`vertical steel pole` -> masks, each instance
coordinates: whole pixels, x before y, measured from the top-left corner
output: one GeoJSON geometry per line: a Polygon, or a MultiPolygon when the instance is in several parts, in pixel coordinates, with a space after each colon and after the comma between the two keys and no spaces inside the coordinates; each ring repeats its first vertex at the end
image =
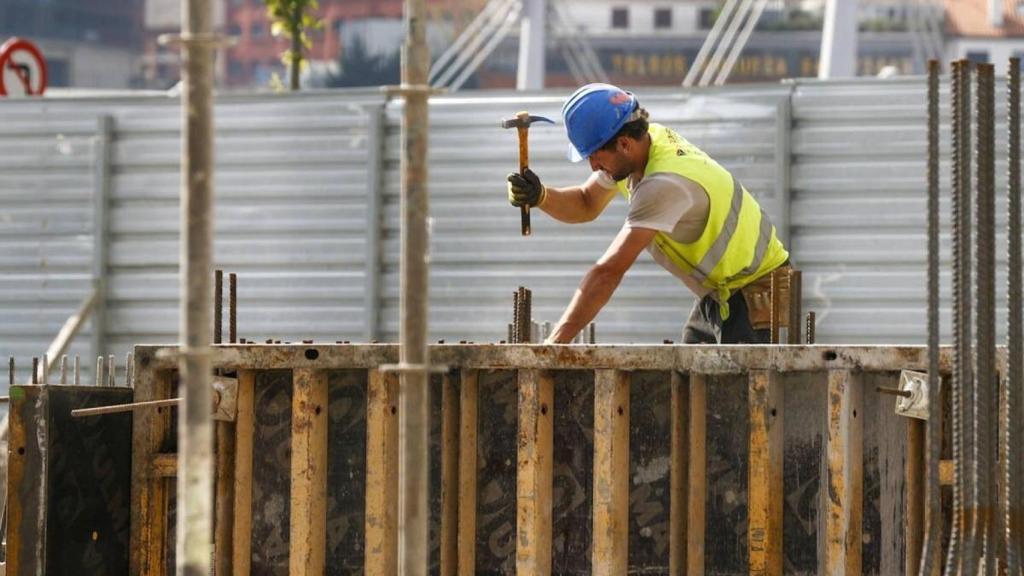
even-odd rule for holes
{"type": "Polygon", "coordinates": [[[181,224],[181,283],[180,288],[181,328],[180,394],[182,398],[178,422],[179,464],[177,478],[177,505],[176,572],[179,576],[205,576],[210,573],[212,560],[213,512],[213,429],[210,408],[211,403],[210,374],[211,286],[213,163],[212,97],[213,67],[212,3],[208,0],[183,0],[182,5],[182,76],[184,87],[182,103],[181,224]]]}
{"type": "Polygon", "coordinates": [[[928,254],[927,280],[928,292],[928,345],[929,419],[927,423],[927,474],[925,520],[925,539],[919,576],[936,576],[939,566],[937,560],[941,547],[941,489],[939,477],[939,462],[941,458],[942,430],[941,378],[939,370],[939,141],[939,62],[931,59],[928,63],[928,127],[928,153],[927,172],[928,194],[927,206],[928,254]]]}
{"type": "Polygon", "coordinates": [[[1006,502],[1004,515],[1008,573],[1021,574],[1020,541],[1022,526],[1021,512],[1023,507],[1021,488],[1021,443],[1023,439],[1020,424],[1024,418],[1024,404],[1021,397],[1024,374],[1024,328],[1022,324],[1022,309],[1024,305],[1022,294],[1022,243],[1020,180],[1020,121],[1020,58],[1010,58],[1008,77],[1008,181],[1008,339],[1007,343],[1008,369],[1003,387],[1006,416],[1004,423],[1003,460],[1006,464],[1002,499],[1006,502]]]}
{"type": "Polygon", "coordinates": [[[428,377],[427,316],[429,279],[427,218],[429,213],[427,181],[428,111],[428,76],[430,59],[425,30],[425,0],[405,0],[402,82],[405,100],[402,139],[401,211],[402,215],[400,363],[407,367],[400,377],[400,503],[399,526],[400,571],[405,576],[427,575],[429,547],[428,526],[428,461],[429,399],[428,377]]]}
{"type": "Polygon", "coordinates": [[[991,410],[997,407],[992,402],[997,385],[995,367],[995,209],[994,164],[995,160],[994,67],[990,64],[978,64],[977,76],[976,110],[977,118],[975,221],[977,278],[974,302],[977,316],[974,341],[976,379],[974,389],[973,415],[974,439],[973,477],[974,487],[972,502],[974,520],[972,524],[972,538],[978,560],[984,562],[984,575],[995,574],[996,547],[993,539],[995,500],[995,447],[992,441],[991,410]]]}

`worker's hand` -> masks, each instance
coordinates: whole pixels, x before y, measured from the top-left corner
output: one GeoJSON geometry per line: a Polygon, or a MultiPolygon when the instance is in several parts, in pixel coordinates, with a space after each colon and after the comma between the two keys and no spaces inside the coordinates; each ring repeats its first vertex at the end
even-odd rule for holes
{"type": "Polygon", "coordinates": [[[522,206],[537,207],[541,206],[546,199],[547,193],[546,188],[542,185],[538,176],[531,170],[527,168],[523,175],[516,173],[512,173],[508,175],[508,199],[512,206],[518,207],[522,206]]]}

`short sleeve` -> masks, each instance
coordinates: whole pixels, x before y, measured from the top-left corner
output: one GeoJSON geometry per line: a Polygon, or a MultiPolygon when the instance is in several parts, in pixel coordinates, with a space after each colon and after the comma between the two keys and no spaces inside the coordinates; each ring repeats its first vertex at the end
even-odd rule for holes
{"type": "Polygon", "coordinates": [[[592,173],[586,182],[586,186],[596,185],[605,190],[612,190],[617,188],[617,183],[612,178],[612,177],[602,170],[597,170],[592,173]]]}
{"type": "Polygon", "coordinates": [[[648,176],[631,192],[630,209],[625,223],[631,227],[652,229],[671,234],[679,222],[689,211],[695,208],[696,204],[692,191],[681,182],[679,177],[671,174],[653,174],[648,176]]]}

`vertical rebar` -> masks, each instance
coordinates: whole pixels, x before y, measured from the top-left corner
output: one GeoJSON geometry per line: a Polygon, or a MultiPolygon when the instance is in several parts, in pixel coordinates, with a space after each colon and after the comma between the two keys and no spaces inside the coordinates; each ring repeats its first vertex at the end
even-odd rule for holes
{"type": "Polygon", "coordinates": [[[214,299],[213,344],[219,344],[222,342],[223,316],[223,270],[216,269],[214,279],[214,299]]]}
{"type": "Polygon", "coordinates": [[[974,345],[976,375],[973,406],[974,446],[973,470],[974,492],[972,506],[975,510],[972,532],[975,549],[979,559],[984,561],[984,574],[995,574],[994,518],[995,476],[992,472],[996,465],[995,446],[992,440],[992,409],[996,408],[992,400],[997,386],[995,364],[995,192],[994,179],[995,151],[994,66],[978,63],[976,105],[977,121],[975,215],[976,259],[977,273],[975,299],[976,321],[974,345]]]}
{"type": "Polygon", "coordinates": [[[237,325],[237,275],[234,273],[229,273],[229,343],[234,344],[238,342],[237,325]]]}
{"type": "Polygon", "coordinates": [[[68,358],[66,354],[61,356],[60,363],[60,385],[67,385],[67,376],[68,364],[67,362],[68,358]]]}
{"type": "Polygon", "coordinates": [[[596,324],[592,321],[588,326],[588,339],[590,344],[596,344],[596,324]]]}
{"type": "Polygon", "coordinates": [[[15,359],[12,355],[9,359],[9,386],[13,386],[15,383],[15,374],[16,368],[15,363],[15,359]]]}
{"type": "Polygon", "coordinates": [[[816,317],[814,310],[806,313],[805,328],[805,340],[806,344],[815,344],[815,339],[816,317]]]}
{"type": "Polygon", "coordinates": [[[80,383],[81,374],[80,355],[76,354],[74,360],[74,385],[78,386],[80,383]]]}
{"type": "Polygon", "coordinates": [[[49,370],[49,358],[48,354],[44,353],[42,357],[42,363],[40,367],[41,376],[40,377],[40,383],[44,385],[48,384],[49,370]]]}
{"type": "Polygon", "coordinates": [[[133,389],[133,386],[134,354],[130,351],[126,353],[125,374],[125,386],[133,389]]]}
{"type": "Polygon", "coordinates": [[[520,299],[520,295],[522,288],[520,287],[517,291],[513,293],[513,314],[512,327],[510,339],[510,343],[520,343],[519,331],[520,325],[520,314],[521,310],[520,299]]]}
{"type": "Polygon", "coordinates": [[[98,356],[96,360],[96,366],[94,376],[94,386],[100,386],[104,385],[104,360],[103,356],[98,356]]]}
{"type": "Polygon", "coordinates": [[[31,383],[34,385],[39,383],[38,375],[39,361],[39,357],[33,357],[32,362],[32,366],[31,383]]]}
{"type": "Polygon", "coordinates": [[[925,497],[925,535],[919,576],[935,576],[938,566],[935,561],[941,549],[941,488],[939,474],[939,462],[941,458],[942,430],[941,376],[939,372],[939,232],[939,65],[938,60],[928,60],[927,116],[928,151],[927,166],[927,213],[928,253],[927,276],[928,300],[928,382],[929,418],[926,424],[927,434],[926,444],[927,454],[926,462],[927,478],[925,497]]]}
{"type": "Polygon", "coordinates": [[[523,343],[532,343],[530,327],[532,322],[532,291],[524,287],[521,299],[521,303],[522,309],[520,315],[521,326],[520,331],[520,335],[523,343]]]}
{"type": "Polygon", "coordinates": [[[964,220],[969,223],[969,207],[964,200],[969,186],[969,137],[964,131],[969,125],[969,98],[966,93],[969,89],[969,67],[965,60],[953,62],[951,79],[952,147],[952,255],[953,329],[954,361],[951,393],[952,411],[952,447],[954,464],[953,513],[949,545],[947,551],[945,573],[952,575],[959,574],[966,537],[965,530],[967,521],[964,508],[966,493],[965,441],[964,418],[967,385],[971,372],[969,357],[970,311],[970,266],[969,253],[970,231],[964,220]]]}
{"type": "Polygon", "coordinates": [[[1006,560],[1009,574],[1021,574],[1021,531],[1024,527],[1021,516],[1024,494],[1021,483],[1022,462],[1021,444],[1023,440],[1020,423],[1024,420],[1024,402],[1021,396],[1024,382],[1024,328],[1022,324],[1022,309],[1024,305],[1022,294],[1022,239],[1020,183],[1020,121],[1020,58],[1010,58],[1008,75],[1008,251],[1008,320],[1007,343],[1008,369],[1003,387],[1006,416],[1003,427],[1005,474],[1003,490],[1005,530],[1000,532],[1005,536],[1006,560]]]}
{"type": "Polygon", "coordinates": [[[108,356],[108,368],[107,372],[108,380],[108,386],[112,387],[116,386],[116,356],[112,354],[108,356]]]}
{"type": "Polygon", "coordinates": [[[178,443],[176,569],[178,576],[205,576],[211,572],[213,545],[213,427],[211,415],[210,359],[211,315],[210,311],[213,233],[214,140],[213,135],[213,71],[215,40],[213,33],[213,8],[211,0],[182,0],[181,73],[183,86],[181,108],[182,133],[180,245],[180,339],[179,386],[178,443]]]}
{"type": "Polygon", "coordinates": [[[428,458],[429,404],[427,367],[429,363],[427,342],[429,289],[429,235],[427,223],[429,214],[427,149],[429,135],[428,82],[430,51],[426,39],[425,0],[405,0],[404,21],[406,35],[402,55],[402,82],[405,101],[402,129],[401,206],[402,218],[400,363],[418,368],[400,374],[401,422],[400,504],[399,523],[400,573],[406,576],[426,575],[428,568],[428,491],[429,481],[428,458]]]}

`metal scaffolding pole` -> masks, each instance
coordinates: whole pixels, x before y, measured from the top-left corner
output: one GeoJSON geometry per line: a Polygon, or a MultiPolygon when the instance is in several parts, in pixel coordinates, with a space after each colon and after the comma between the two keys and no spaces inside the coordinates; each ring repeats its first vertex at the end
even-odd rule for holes
{"type": "Polygon", "coordinates": [[[181,282],[180,287],[181,325],[180,394],[182,399],[178,422],[179,462],[177,477],[177,506],[176,573],[180,576],[204,576],[211,573],[213,512],[213,460],[210,373],[211,286],[213,163],[213,55],[215,43],[212,33],[213,12],[210,0],[187,0],[182,3],[182,31],[181,42],[183,91],[182,114],[181,282]]]}
{"type": "Polygon", "coordinates": [[[430,90],[427,86],[430,60],[425,30],[425,0],[405,0],[406,39],[403,48],[402,90],[405,100],[402,130],[401,229],[401,261],[400,394],[399,535],[400,573],[407,576],[428,574],[429,537],[428,530],[429,444],[429,407],[427,330],[428,278],[428,234],[427,221],[429,210],[427,189],[428,101],[430,90]]]}
{"type": "Polygon", "coordinates": [[[523,0],[524,12],[521,21],[521,29],[517,75],[517,90],[531,90],[544,88],[545,72],[545,58],[547,7],[547,0],[523,0]]]}
{"type": "Polygon", "coordinates": [[[857,0],[827,0],[823,28],[818,77],[822,79],[856,76],[857,53],[858,45],[857,0]]]}

